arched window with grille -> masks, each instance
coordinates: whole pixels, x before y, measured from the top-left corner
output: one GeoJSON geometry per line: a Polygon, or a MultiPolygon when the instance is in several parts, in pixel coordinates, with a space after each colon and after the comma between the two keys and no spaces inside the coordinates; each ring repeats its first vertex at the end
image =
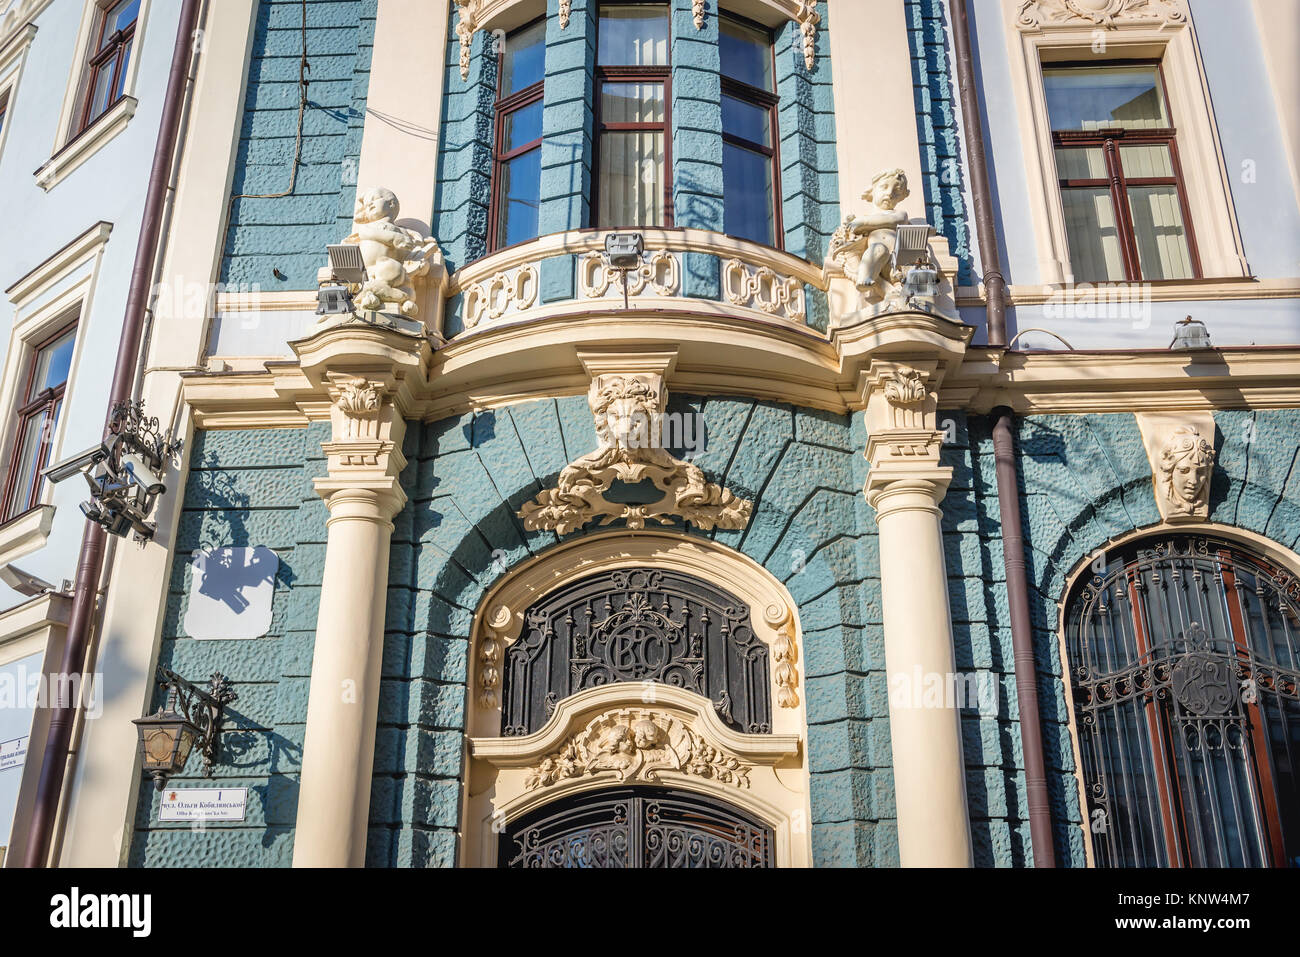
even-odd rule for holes
{"type": "Polygon", "coordinates": [[[469,764],[463,809],[465,862],[487,867],[804,867],[811,861],[804,705],[800,675],[800,636],[797,610],[787,591],[764,568],[724,546],[670,531],[600,532],[559,545],[504,577],[480,602],[470,643],[477,667],[467,724],[469,764]]]}
{"type": "Polygon", "coordinates": [[[1099,866],[1298,866],[1300,857],[1300,582],[1290,571],[1227,540],[1199,535],[1140,540],[1108,553],[1070,593],[1064,619],[1087,811],[1095,862],[1099,866]]]}

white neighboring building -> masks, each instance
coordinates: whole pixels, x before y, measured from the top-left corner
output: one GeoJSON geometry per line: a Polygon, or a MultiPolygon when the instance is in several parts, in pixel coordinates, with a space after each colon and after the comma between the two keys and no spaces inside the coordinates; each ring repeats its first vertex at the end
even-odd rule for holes
{"type": "Polygon", "coordinates": [[[21,793],[29,805],[38,763],[23,761],[29,744],[41,738],[26,691],[45,661],[57,668],[84,523],[79,507],[86,489],[78,478],[54,486],[40,478],[41,469],[84,451],[100,441],[177,25],[179,4],[147,0],[0,0],[0,220],[7,225],[0,233],[0,329],[5,346],[0,383],[0,462],[4,471],[0,507],[0,568],[16,567],[32,579],[22,591],[0,582],[0,857],[8,843],[21,793]]]}

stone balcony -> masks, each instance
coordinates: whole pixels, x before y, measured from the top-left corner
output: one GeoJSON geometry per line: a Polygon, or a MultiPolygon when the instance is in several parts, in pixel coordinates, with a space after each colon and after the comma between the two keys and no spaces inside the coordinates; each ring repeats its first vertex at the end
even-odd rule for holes
{"type": "MultiPolygon", "coordinates": [[[[689,229],[643,229],[644,263],[625,274],[607,267],[603,255],[607,230],[583,230],[550,235],[499,251],[447,274],[439,253],[425,274],[413,283],[419,319],[362,312],[354,321],[372,321],[427,340],[429,365],[410,411],[422,417],[436,417],[533,397],[582,393],[590,380],[578,357],[583,350],[656,347],[674,350],[673,390],[685,392],[747,395],[843,412],[860,404],[861,374],[872,356],[930,355],[936,347],[958,359],[972,330],[958,322],[950,282],[957,269],[943,237],[930,237],[930,254],[941,275],[937,295],[922,305],[873,306],[834,260],[819,266],[780,250],[712,232],[689,229]]],[[[237,376],[241,393],[275,405],[287,400],[298,406],[304,394],[294,382],[305,341],[326,326],[315,313],[316,295],[308,292],[275,295],[240,291],[218,297],[208,365],[210,372],[237,376]]]]}

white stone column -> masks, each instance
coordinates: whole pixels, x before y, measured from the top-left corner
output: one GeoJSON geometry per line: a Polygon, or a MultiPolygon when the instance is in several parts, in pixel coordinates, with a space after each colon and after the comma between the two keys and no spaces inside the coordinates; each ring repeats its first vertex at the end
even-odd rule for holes
{"type": "Polygon", "coordinates": [[[972,861],[958,695],[965,684],[956,682],[951,621],[939,506],[951,479],[951,469],[937,465],[942,434],[933,428],[937,398],[928,383],[936,364],[875,363],[872,368],[867,389],[868,460],[872,463],[864,493],[877,514],[890,726],[900,861],[903,866],[969,867],[972,861]]]}
{"type": "Polygon", "coordinates": [[[397,446],[405,423],[377,384],[361,378],[339,377],[331,391],[339,395],[333,412],[334,440],[323,444],[329,460],[329,475],[314,482],[329,510],[326,553],[317,623],[303,752],[293,866],[364,867],[377,719],[392,520],[407,500],[396,477],[405,463],[397,446]]]}

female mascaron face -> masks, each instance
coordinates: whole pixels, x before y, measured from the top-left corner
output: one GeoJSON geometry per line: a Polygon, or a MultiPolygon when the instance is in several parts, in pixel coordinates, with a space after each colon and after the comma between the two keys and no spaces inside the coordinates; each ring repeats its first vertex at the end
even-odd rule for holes
{"type": "Polygon", "coordinates": [[[1204,466],[1195,464],[1189,460],[1184,460],[1175,467],[1172,479],[1177,495],[1184,501],[1190,504],[1196,501],[1203,486],[1208,469],[1204,466]]]}

